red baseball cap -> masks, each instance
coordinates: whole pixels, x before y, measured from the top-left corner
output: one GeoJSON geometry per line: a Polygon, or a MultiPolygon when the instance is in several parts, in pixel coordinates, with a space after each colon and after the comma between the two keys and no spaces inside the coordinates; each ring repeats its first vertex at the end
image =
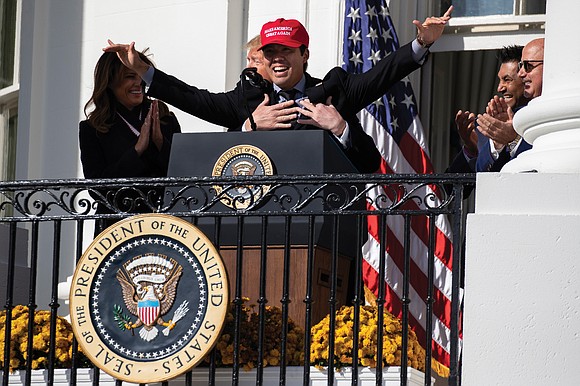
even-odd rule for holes
{"type": "Polygon", "coordinates": [[[263,25],[260,33],[262,46],[258,49],[260,50],[265,46],[271,44],[279,44],[293,48],[297,48],[303,45],[308,47],[309,43],[309,36],[305,28],[298,20],[292,19],[287,19],[280,18],[275,21],[269,22],[263,25]]]}

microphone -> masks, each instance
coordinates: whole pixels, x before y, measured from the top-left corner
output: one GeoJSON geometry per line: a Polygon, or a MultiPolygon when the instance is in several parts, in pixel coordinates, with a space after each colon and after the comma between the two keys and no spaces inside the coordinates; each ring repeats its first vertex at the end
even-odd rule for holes
{"type": "Polygon", "coordinates": [[[253,67],[249,67],[244,69],[240,75],[240,82],[243,99],[244,106],[246,110],[252,131],[257,131],[257,126],[253,118],[252,111],[249,106],[245,88],[244,87],[244,78],[247,78],[251,86],[255,87],[260,89],[262,93],[267,93],[268,87],[268,82],[265,81],[261,75],[257,72],[257,68],[253,67]]]}
{"type": "Polygon", "coordinates": [[[243,70],[241,75],[246,77],[251,85],[260,89],[264,93],[268,92],[269,86],[268,82],[264,80],[262,76],[257,72],[257,68],[253,67],[250,67],[243,70]]]}

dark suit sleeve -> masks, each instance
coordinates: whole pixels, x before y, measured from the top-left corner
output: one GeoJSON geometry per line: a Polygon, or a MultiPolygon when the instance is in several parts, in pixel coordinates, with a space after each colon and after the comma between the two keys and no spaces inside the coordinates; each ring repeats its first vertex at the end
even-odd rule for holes
{"type": "MultiPolygon", "coordinates": [[[[456,155],[453,160],[449,166],[445,171],[445,173],[474,173],[475,169],[474,162],[468,162],[462,150],[460,150],[456,155]]],[[[464,198],[468,198],[473,190],[473,186],[468,186],[463,190],[464,198]]],[[[444,187],[448,195],[453,193],[453,185],[445,185],[444,187]]]]}
{"type": "Polygon", "coordinates": [[[331,95],[333,104],[345,119],[356,114],[362,109],[382,96],[389,90],[391,86],[422,66],[413,59],[411,44],[409,43],[393,53],[379,61],[372,69],[360,74],[351,74],[339,67],[332,69],[324,78],[321,85],[306,91],[307,95],[316,102],[324,102],[323,98],[331,95]]]}
{"type": "Polygon", "coordinates": [[[321,84],[306,90],[306,94],[316,103],[324,102],[328,96],[332,96],[332,103],[347,122],[351,130],[351,147],[345,151],[358,170],[364,173],[372,173],[379,169],[382,158],[376,147],[372,138],[365,133],[356,115],[361,110],[385,94],[391,86],[421,66],[413,59],[411,44],[409,43],[380,61],[367,72],[360,74],[351,74],[338,67],[334,68],[326,75],[321,84]]]}
{"type": "Polygon", "coordinates": [[[475,172],[474,165],[467,160],[462,150],[460,150],[454,158],[453,160],[444,173],[471,173],[475,172]]]}
{"type": "Polygon", "coordinates": [[[149,88],[147,94],[163,101],[181,110],[208,122],[235,130],[236,127],[240,127],[248,116],[243,108],[243,95],[241,91],[240,82],[233,90],[223,93],[214,93],[188,85],[188,84],[155,68],[153,79],[149,88]]]}
{"type": "Polygon", "coordinates": [[[362,173],[373,173],[379,170],[382,158],[372,138],[364,132],[359,120],[355,117],[348,120],[350,135],[350,146],[345,151],[346,154],[358,171],[362,173]]]}
{"type": "Polygon", "coordinates": [[[477,158],[476,167],[476,172],[488,172],[495,171],[509,161],[509,156],[506,151],[505,147],[500,153],[500,157],[496,160],[493,158],[489,139],[484,137],[483,142],[481,146],[479,146],[479,153],[477,158]]]}
{"type": "Polygon", "coordinates": [[[420,64],[413,59],[412,54],[411,44],[407,44],[381,60],[372,69],[360,74],[351,74],[345,78],[345,87],[347,101],[353,106],[357,112],[386,93],[391,86],[420,67],[420,64]]]}

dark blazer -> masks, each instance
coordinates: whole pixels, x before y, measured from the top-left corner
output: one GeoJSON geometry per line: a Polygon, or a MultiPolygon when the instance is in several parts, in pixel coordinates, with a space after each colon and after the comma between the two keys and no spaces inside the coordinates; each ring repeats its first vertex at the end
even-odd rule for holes
{"type": "MultiPolygon", "coordinates": [[[[160,152],[152,142],[146,151],[139,157],[134,147],[137,141],[137,137],[116,113],[113,118],[112,125],[107,133],[100,133],[86,120],[79,122],[79,138],[81,161],[85,178],[119,178],[142,177],[166,177],[169,160],[171,141],[173,134],[181,131],[178,121],[172,113],[161,120],[161,128],[164,138],[163,146],[160,152]]],[[[97,208],[97,213],[107,213],[105,209],[100,204],[97,208]]],[[[135,118],[131,122],[136,129],[140,131],[140,124],[136,123],[135,118]]],[[[142,117],[146,116],[148,106],[143,106],[142,117]]],[[[129,120],[131,116],[123,115],[129,120]]],[[[122,197],[118,197],[116,201],[119,202],[122,197]]]]}
{"type": "MultiPolygon", "coordinates": [[[[475,173],[475,163],[476,159],[469,161],[466,158],[462,148],[456,155],[451,163],[445,171],[445,173],[475,173]]],[[[464,198],[468,198],[473,190],[473,186],[467,186],[464,190],[464,198]]],[[[448,194],[451,194],[453,189],[452,185],[445,185],[445,189],[448,194]]]]}
{"type": "Polygon", "coordinates": [[[467,160],[462,149],[456,155],[451,163],[446,170],[445,173],[475,173],[475,167],[474,163],[467,160]]]}
{"type": "Polygon", "coordinates": [[[501,171],[502,167],[510,161],[518,156],[519,154],[532,148],[532,146],[523,139],[520,143],[514,154],[513,158],[506,147],[500,152],[497,160],[494,160],[492,155],[490,141],[486,136],[479,150],[479,153],[477,158],[476,169],[477,172],[497,172],[501,171]]]}
{"type": "MultiPolygon", "coordinates": [[[[314,103],[325,101],[327,96],[332,96],[332,102],[344,119],[349,123],[350,133],[350,147],[344,150],[351,161],[360,172],[369,173],[376,172],[380,165],[381,157],[372,139],[364,132],[356,115],[360,110],[386,93],[393,84],[421,66],[413,60],[411,45],[407,44],[392,54],[384,58],[368,71],[362,74],[351,74],[338,67],[331,70],[323,80],[312,77],[306,72],[306,93],[314,103]]],[[[224,93],[212,93],[189,85],[155,68],[153,79],[148,90],[148,94],[206,121],[225,127],[230,131],[240,130],[244,122],[248,117],[264,99],[262,91],[251,86],[247,80],[238,83],[235,89],[224,93]]],[[[293,130],[319,129],[313,126],[294,124],[293,130]]],[[[268,89],[271,103],[276,103],[273,89],[268,89]]]]}
{"type": "MultiPolygon", "coordinates": [[[[489,138],[485,136],[478,130],[476,130],[478,137],[478,155],[476,165],[476,172],[499,172],[505,164],[518,156],[519,154],[532,148],[532,145],[523,140],[523,138],[514,154],[513,159],[506,146],[501,151],[497,160],[494,160],[492,155],[491,146],[489,138]]],[[[519,106],[514,109],[514,113],[517,113],[518,111],[527,106],[519,106]]]]}

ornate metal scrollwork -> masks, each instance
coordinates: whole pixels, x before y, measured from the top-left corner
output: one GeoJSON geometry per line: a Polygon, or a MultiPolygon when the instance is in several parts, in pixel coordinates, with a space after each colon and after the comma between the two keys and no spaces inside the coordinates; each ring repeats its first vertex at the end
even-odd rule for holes
{"type": "Polygon", "coordinates": [[[164,178],[152,179],[23,181],[0,183],[0,220],[9,216],[29,218],[99,217],[99,214],[120,215],[149,212],[174,213],[185,215],[203,215],[251,213],[256,214],[321,214],[351,211],[363,213],[369,205],[376,210],[389,214],[410,210],[443,213],[451,211],[457,189],[474,183],[473,175],[445,176],[325,175],[321,176],[268,176],[225,178],[164,178]]]}

